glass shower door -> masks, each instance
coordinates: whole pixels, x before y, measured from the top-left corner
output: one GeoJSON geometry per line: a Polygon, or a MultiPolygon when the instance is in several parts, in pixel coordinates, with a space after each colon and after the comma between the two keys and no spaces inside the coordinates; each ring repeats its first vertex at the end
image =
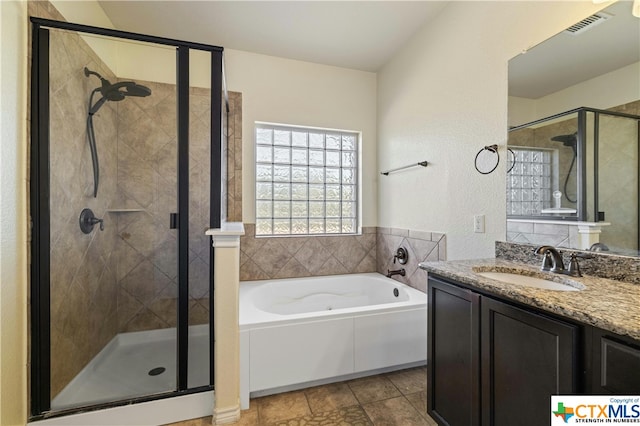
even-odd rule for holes
{"type": "Polygon", "coordinates": [[[50,28],[49,112],[50,312],[50,391],[53,411],[172,391],[176,389],[176,341],[178,230],[170,228],[170,214],[177,211],[177,169],[175,48],[50,28]],[[165,83],[155,75],[145,74],[146,64],[152,59],[166,71],[165,83]]]}

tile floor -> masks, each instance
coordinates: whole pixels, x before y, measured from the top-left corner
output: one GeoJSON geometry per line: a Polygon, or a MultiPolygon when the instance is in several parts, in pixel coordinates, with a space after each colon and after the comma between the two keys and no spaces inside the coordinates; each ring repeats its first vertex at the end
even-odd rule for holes
{"type": "MultiPolygon", "coordinates": [[[[397,426],[433,426],[437,424],[426,412],[426,367],[419,367],[385,374],[315,387],[281,394],[252,399],[248,410],[242,411],[240,421],[232,425],[238,426],[277,426],[346,425],[397,426]]],[[[210,417],[172,424],[171,426],[207,426],[211,424],[210,417]]]]}

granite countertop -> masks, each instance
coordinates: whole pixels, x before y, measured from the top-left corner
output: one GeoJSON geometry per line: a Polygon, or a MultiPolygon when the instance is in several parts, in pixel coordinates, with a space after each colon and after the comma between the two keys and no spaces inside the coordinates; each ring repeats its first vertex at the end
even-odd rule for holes
{"type": "Polygon", "coordinates": [[[591,325],[612,332],[640,340],[640,285],[585,275],[580,278],[542,271],[533,266],[501,259],[476,259],[470,260],[420,263],[420,267],[428,272],[463,283],[484,293],[515,301],[555,314],[591,325]],[[481,276],[476,273],[489,271],[504,272],[518,271],[523,274],[569,284],[577,282],[585,287],[580,291],[554,291],[513,284],[505,283],[481,276]]]}

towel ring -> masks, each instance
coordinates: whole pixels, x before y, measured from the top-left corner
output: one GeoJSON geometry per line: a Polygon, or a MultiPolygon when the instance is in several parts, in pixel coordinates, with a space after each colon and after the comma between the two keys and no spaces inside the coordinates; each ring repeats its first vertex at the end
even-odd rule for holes
{"type": "Polygon", "coordinates": [[[507,174],[511,172],[513,169],[516,163],[516,157],[515,153],[511,148],[507,148],[507,150],[510,155],[508,162],[508,167],[507,174]]]}
{"type": "Polygon", "coordinates": [[[476,154],[475,161],[475,167],[478,172],[482,174],[489,174],[493,172],[497,167],[499,163],[499,158],[498,147],[495,143],[494,145],[485,146],[476,154]]]}

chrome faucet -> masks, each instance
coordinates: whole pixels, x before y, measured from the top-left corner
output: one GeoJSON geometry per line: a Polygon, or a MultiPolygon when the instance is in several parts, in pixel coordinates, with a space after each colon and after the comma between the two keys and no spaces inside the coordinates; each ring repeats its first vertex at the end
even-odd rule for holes
{"type": "Polygon", "coordinates": [[[388,272],[386,276],[390,278],[395,275],[399,275],[404,276],[406,275],[406,272],[404,268],[400,268],[402,269],[394,270],[388,270],[388,272]]]}
{"type": "Polygon", "coordinates": [[[541,270],[577,277],[582,277],[577,258],[589,259],[593,256],[585,255],[579,255],[575,253],[571,253],[570,258],[569,268],[565,269],[561,253],[551,246],[544,245],[535,249],[535,254],[541,254],[544,256],[542,261],[541,270]]]}
{"type": "Polygon", "coordinates": [[[535,254],[543,255],[543,259],[541,267],[541,270],[546,271],[557,273],[566,273],[566,272],[561,254],[553,247],[548,245],[544,245],[539,247],[534,250],[535,254]]]}

